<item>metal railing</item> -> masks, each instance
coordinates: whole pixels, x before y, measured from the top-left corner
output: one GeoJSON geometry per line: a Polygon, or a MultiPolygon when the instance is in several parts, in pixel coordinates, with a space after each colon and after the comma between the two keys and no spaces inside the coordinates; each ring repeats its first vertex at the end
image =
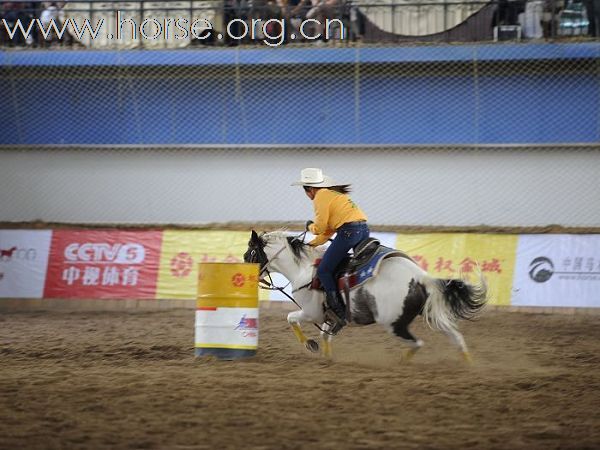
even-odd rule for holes
{"type": "Polygon", "coordinates": [[[317,0],[294,0],[293,4],[288,0],[272,0],[138,1],[131,2],[84,0],[69,2],[0,1],[0,45],[6,47],[37,48],[41,47],[114,48],[177,48],[193,46],[273,45],[291,45],[335,43],[345,45],[356,43],[375,44],[430,42],[481,42],[499,40],[522,40],[597,39],[600,32],[600,11],[593,10],[594,2],[582,0],[495,0],[491,1],[415,0],[317,0]],[[52,29],[51,20],[57,25],[52,29]]]}

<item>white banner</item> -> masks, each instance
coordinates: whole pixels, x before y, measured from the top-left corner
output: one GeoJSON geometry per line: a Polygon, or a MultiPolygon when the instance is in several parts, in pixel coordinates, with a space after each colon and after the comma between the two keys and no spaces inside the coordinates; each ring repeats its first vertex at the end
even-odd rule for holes
{"type": "Polygon", "coordinates": [[[571,307],[600,307],[600,235],[523,235],[519,237],[513,287],[512,305],[523,306],[571,307]]]}
{"type": "Polygon", "coordinates": [[[46,275],[52,231],[48,230],[0,230],[0,298],[42,298],[46,275]]]}

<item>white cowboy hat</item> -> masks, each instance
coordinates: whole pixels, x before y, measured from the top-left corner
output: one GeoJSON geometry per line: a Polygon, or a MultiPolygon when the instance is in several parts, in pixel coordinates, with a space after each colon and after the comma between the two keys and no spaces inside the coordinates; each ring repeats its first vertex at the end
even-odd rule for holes
{"type": "Polygon", "coordinates": [[[330,176],[324,175],[321,169],[317,168],[306,168],[301,170],[301,177],[300,181],[293,182],[291,186],[298,186],[321,187],[325,188],[329,187],[340,186],[340,184],[334,181],[330,176]]]}

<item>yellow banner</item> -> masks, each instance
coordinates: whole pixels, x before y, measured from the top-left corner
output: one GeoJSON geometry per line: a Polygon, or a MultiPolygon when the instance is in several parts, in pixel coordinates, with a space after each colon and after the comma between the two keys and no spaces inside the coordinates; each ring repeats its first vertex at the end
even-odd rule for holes
{"type": "Polygon", "coordinates": [[[488,283],[489,304],[509,305],[510,301],[518,236],[514,235],[455,233],[432,233],[430,234],[409,234],[397,236],[397,248],[406,252],[418,262],[421,267],[434,277],[443,278],[457,278],[461,273],[468,278],[478,265],[488,283]]]}
{"type": "MultiPolygon", "coordinates": [[[[194,231],[172,231],[163,231],[162,247],[157,290],[157,298],[172,299],[186,299],[195,300],[197,293],[198,263],[209,262],[222,262],[239,263],[243,262],[243,255],[247,249],[250,236],[250,232],[200,230],[194,231]]],[[[261,298],[268,298],[265,292],[261,290],[261,298]]]]}

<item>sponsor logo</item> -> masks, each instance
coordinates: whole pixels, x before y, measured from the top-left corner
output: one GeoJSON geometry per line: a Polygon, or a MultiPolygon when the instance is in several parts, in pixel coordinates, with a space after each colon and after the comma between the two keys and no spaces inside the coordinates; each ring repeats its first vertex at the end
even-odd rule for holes
{"type": "Polygon", "coordinates": [[[100,263],[123,264],[139,264],[143,262],[145,258],[145,248],[140,244],[135,243],[119,244],[95,243],[71,243],[64,249],[64,255],[66,262],[75,263],[100,263]]]}
{"type": "Polygon", "coordinates": [[[233,330],[238,330],[242,331],[242,337],[256,337],[258,332],[258,318],[248,318],[245,313],[240,320],[238,324],[233,330]]]}
{"type": "Polygon", "coordinates": [[[537,257],[529,264],[529,275],[532,280],[536,282],[541,283],[548,281],[554,273],[554,266],[553,261],[546,257],[537,257]]]}
{"type": "Polygon", "coordinates": [[[237,273],[233,275],[232,280],[232,284],[236,287],[242,287],[245,283],[245,279],[244,275],[240,273],[237,273]]]}
{"type": "Polygon", "coordinates": [[[485,260],[480,263],[471,257],[466,257],[460,261],[450,259],[440,256],[433,262],[422,255],[416,254],[411,256],[420,267],[426,271],[431,270],[438,273],[443,272],[452,273],[456,272],[465,274],[474,272],[478,269],[485,273],[494,273],[501,274],[503,270],[503,261],[497,258],[493,258],[485,260]]]}
{"type": "Polygon", "coordinates": [[[37,253],[36,249],[32,248],[18,248],[17,246],[13,246],[5,249],[0,248],[0,262],[9,262],[13,260],[33,261],[37,258],[37,253]]]}
{"type": "Polygon", "coordinates": [[[0,249],[0,258],[4,260],[5,258],[8,259],[12,258],[12,257],[14,253],[17,249],[16,245],[15,247],[14,247],[7,249],[0,249]]]}
{"type": "Polygon", "coordinates": [[[232,276],[232,285],[235,287],[242,287],[244,286],[246,282],[253,283],[258,283],[258,277],[255,275],[250,275],[246,276],[241,273],[237,273],[232,276]]]}
{"type": "Polygon", "coordinates": [[[174,277],[181,278],[187,277],[191,273],[193,266],[194,261],[192,257],[188,253],[184,252],[180,252],[171,259],[170,264],[170,269],[171,273],[174,277]]]}
{"type": "Polygon", "coordinates": [[[46,275],[44,297],[56,298],[155,298],[162,231],[135,232],[114,230],[88,231],[54,230],[52,236],[49,259],[46,275]]]}
{"type": "Polygon", "coordinates": [[[562,280],[593,281],[600,281],[600,263],[594,257],[573,257],[569,256],[564,258],[561,264],[557,264],[549,258],[544,256],[540,256],[533,259],[529,266],[529,275],[532,280],[538,283],[544,283],[554,276],[562,280]]]}
{"type": "Polygon", "coordinates": [[[134,243],[118,244],[96,243],[71,243],[64,250],[65,263],[70,265],[63,270],[61,279],[69,286],[80,284],[84,286],[138,286],[139,268],[134,266],[143,262],[145,258],[145,248],[140,244],[134,243]],[[104,266],[102,268],[96,265],[104,266]]]}
{"type": "Polygon", "coordinates": [[[139,277],[139,269],[134,267],[123,268],[112,266],[105,266],[101,269],[100,267],[90,266],[80,267],[70,266],[62,271],[62,279],[70,287],[78,282],[84,286],[113,286],[117,285],[128,286],[137,286],[139,277]]]}

